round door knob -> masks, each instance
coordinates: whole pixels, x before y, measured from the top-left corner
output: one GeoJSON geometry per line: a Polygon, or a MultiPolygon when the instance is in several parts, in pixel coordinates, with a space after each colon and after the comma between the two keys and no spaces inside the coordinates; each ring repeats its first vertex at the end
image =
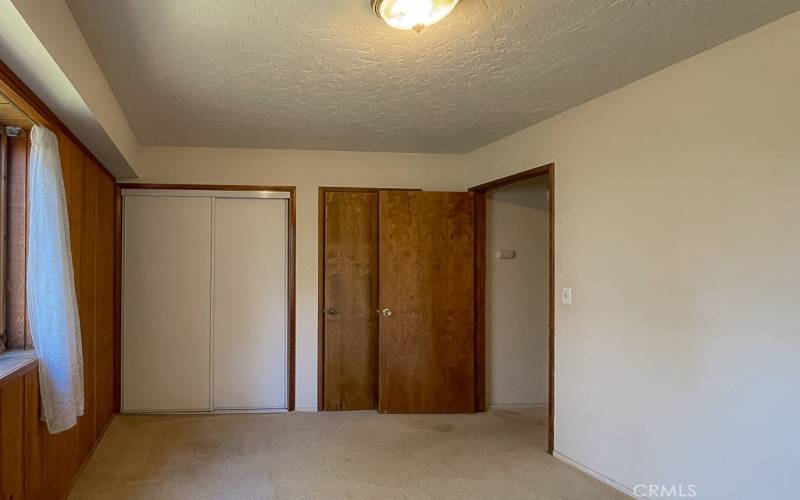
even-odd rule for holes
{"type": "Polygon", "coordinates": [[[383,316],[388,317],[392,316],[393,314],[392,310],[388,308],[383,308],[385,309],[380,310],[380,312],[383,316]]]}

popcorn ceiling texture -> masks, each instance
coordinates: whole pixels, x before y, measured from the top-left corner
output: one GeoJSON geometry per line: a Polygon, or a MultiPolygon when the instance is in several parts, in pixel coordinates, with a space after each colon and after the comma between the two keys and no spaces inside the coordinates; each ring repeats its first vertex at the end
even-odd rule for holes
{"type": "Polygon", "coordinates": [[[444,153],[465,153],[800,9],[800,0],[464,0],[446,20],[419,33],[393,30],[373,15],[368,0],[181,0],[140,1],[67,0],[72,11],[141,144],[167,146],[194,146],[444,153]]]}

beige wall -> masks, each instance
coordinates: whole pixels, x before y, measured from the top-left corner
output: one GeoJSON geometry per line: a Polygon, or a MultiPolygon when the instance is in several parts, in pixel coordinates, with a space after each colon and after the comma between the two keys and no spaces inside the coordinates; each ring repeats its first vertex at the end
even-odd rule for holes
{"type": "Polygon", "coordinates": [[[794,498],[800,490],[797,468],[800,459],[800,311],[798,306],[800,271],[800,14],[793,15],[467,155],[467,186],[554,161],[556,165],[556,286],[574,288],[574,306],[558,305],[556,323],[556,452],[629,488],[639,483],[697,484],[697,499],[794,498]]]}
{"type": "Polygon", "coordinates": [[[141,160],[137,168],[141,177],[137,182],[154,182],[283,185],[297,186],[297,293],[296,404],[299,409],[315,409],[317,405],[317,302],[318,186],[400,187],[433,190],[463,190],[462,171],[457,156],[400,154],[261,150],[205,148],[157,148],[145,147],[140,150],[141,160]]]}
{"type": "Polygon", "coordinates": [[[548,311],[549,240],[548,185],[547,177],[540,177],[490,191],[487,196],[486,331],[487,401],[491,407],[515,407],[544,405],[547,401],[548,377],[548,311]],[[498,259],[496,252],[510,249],[517,253],[514,259],[498,259]]]}

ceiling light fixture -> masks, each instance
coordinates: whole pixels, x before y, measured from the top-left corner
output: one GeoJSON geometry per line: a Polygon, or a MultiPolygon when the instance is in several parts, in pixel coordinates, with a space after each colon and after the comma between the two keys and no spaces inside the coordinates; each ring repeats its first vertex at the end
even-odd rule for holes
{"type": "Polygon", "coordinates": [[[373,11],[391,27],[404,30],[414,30],[419,33],[425,27],[437,23],[449,14],[459,2],[459,0],[371,0],[373,11]]]}

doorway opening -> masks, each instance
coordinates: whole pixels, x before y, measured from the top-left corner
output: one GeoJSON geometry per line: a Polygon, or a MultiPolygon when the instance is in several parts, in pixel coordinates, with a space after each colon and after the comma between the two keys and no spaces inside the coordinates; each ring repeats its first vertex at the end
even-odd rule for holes
{"type": "Polygon", "coordinates": [[[552,454],[554,446],[554,348],[555,333],[554,312],[555,303],[554,280],[555,249],[554,240],[554,163],[492,181],[469,189],[476,195],[476,311],[476,405],[479,409],[496,408],[547,408],[547,450],[552,454]]]}

